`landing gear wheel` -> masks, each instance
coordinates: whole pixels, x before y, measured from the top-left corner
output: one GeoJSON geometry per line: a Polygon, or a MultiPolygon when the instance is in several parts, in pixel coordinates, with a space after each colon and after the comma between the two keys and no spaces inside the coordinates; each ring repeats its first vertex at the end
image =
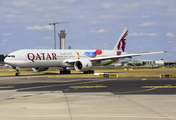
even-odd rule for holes
{"type": "Polygon", "coordinates": [[[17,73],[14,75],[19,76],[20,76],[20,73],[17,73]]]}
{"type": "Polygon", "coordinates": [[[84,71],[84,74],[94,74],[94,70],[87,70],[89,71],[84,71]]]}
{"type": "Polygon", "coordinates": [[[16,68],[16,74],[14,75],[19,76],[21,75],[18,68],[17,70],[16,68]]]}
{"type": "Polygon", "coordinates": [[[68,70],[68,74],[72,73],[70,72],[72,71],[68,70]]]}
{"type": "Polygon", "coordinates": [[[60,74],[70,74],[72,72],[68,69],[62,69],[64,70],[60,70],[60,74]]]}

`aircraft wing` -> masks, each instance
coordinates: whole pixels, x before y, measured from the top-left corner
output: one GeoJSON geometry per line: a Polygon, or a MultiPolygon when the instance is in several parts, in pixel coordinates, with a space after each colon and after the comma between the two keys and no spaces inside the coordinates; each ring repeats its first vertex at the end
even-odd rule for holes
{"type": "Polygon", "coordinates": [[[110,59],[124,58],[131,58],[131,57],[144,55],[153,54],[165,53],[167,51],[161,51],[159,52],[146,52],[140,53],[130,54],[122,55],[114,56],[102,57],[92,58],[89,60],[94,61],[98,61],[110,59]]]}
{"type": "MultiPolygon", "coordinates": [[[[145,52],[141,53],[129,54],[114,56],[100,57],[92,58],[88,59],[91,61],[98,61],[111,59],[126,58],[130,58],[136,56],[146,55],[151,54],[155,54],[164,53],[168,51],[161,51],[159,52],[145,52]]],[[[73,63],[77,61],[77,59],[68,59],[62,62],[69,63],[73,63]]]]}

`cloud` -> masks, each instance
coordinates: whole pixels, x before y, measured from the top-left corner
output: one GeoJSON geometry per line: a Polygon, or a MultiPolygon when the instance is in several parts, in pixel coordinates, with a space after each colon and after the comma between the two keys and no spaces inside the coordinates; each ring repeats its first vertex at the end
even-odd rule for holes
{"type": "Polygon", "coordinates": [[[6,45],[6,43],[0,43],[0,45],[6,45]]]}
{"type": "Polygon", "coordinates": [[[149,15],[145,15],[143,16],[134,16],[134,18],[141,19],[141,18],[144,19],[151,18],[151,16],[149,15]]]}
{"type": "Polygon", "coordinates": [[[139,5],[140,7],[140,4],[136,2],[137,3],[131,3],[123,5],[126,6],[124,7],[128,9],[137,8],[139,5]]]}
{"type": "Polygon", "coordinates": [[[111,8],[115,5],[112,3],[105,3],[101,4],[103,8],[111,8]]]}
{"type": "Polygon", "coordinates": [[[171,37],[176,37],[176,35],[175,35],[171,33],[167,33],[166,36],[171,37]]]}
{"type": "Polygon", "coordinates": [[[105,44],[105,46],[109,44],[105,43],[103,43],[104,46],[105,44]]]}
{"type": "Polygon", "coordinates": [[[23,0],[16,0],[18,1],[13,1],[12,4],[13,5],[17,7],[25,6],[29,4],[27,1],[23,0]]]}
{"type": "Polygon", "coordinates": [[[53,30],[53,26],[49,25],[45,26],[40,26],[36,25],[32,27],[28,26],[24,29],[27,30],[32,30],[36,31],[49,30],[53,30]]]}
{"type": "Polygon", "coordinates": [[[51,37],[42,37],[39,39],[54,39],[51,37]]]}
{"type": "Polygon", "coordinates": [[[6,36],[11,35],[13,34],[11,33],[3,33],[2,35],[6,36]]]}
{"type": "Polygon", "coordinates": [[[106,37],[99,36],[96,38],[101,39],[106,39],[106,37]]]}
{"type": "Polygon", "coordinates": [[[168,43],[174,43],[172,41],[168,41],[168,43]]]}
{"type": "Polygon", "coordinates": [[[19,15],[11,14],[7,14],[6,17],[9,18],[13,18],[20,17],[24,17],[24,15],[19,15]]]}
{"type": "Polygon", "coordinates": [[[142,33],[130,33],[129,36],[157,36],[159,34],[155,33],[144,33],[140,32],[142,33]]]}
{"type": "Polygon", "coordinates": [[[147,22],[143,23],[136,26],[143,27],[148,27],[155,26],[155,23],[150,22],[147,22]]]}
{"type": "Polygon", "coordinates": [[[8,39],[3,39],[5,40],[1,40],[4,42],[8,41],[8,39]]]}
{"type": "Polygon", "coordinates": [[[65,2],[69,3],[73,3],[77,1],[78,0],[62,0],[65,2]]]}
{"type": "Polygon", "coordinates": [[[102,33],[107,32],[107,30],[101,29],[96,31],[94,30],[90,30],[90,32],[95,33],[102,33]]]}
{"type": "Polygon", "coordinates": [[[35,48],[40,49],[49,49],[51,47],[49,46],[38,46],[35,48]]]}
{"type": "Polygon", "coordinates": [[[23,11],[15,10],[11,10],[13,11],[8,11],[6,15],[4,15],[8,18],[19,18],[20,17],[21,18],[25,16],[23,11]]]}
{"type": "Polygon", "coordinates": [[[92,49],[107,49],[109,47],[108,43],[101,43],[101,45],[92,45],[92,49]]]}
{"type": "Polygon", "coordinates": [[[134,40],[136,42],[140,40],[134,40]]]}
{"type": "Polygon", "coordinates": [[[149,15],[145,15],[147,16],[141,16],[141,18],[151,18],[151,16],[149,15]]]}

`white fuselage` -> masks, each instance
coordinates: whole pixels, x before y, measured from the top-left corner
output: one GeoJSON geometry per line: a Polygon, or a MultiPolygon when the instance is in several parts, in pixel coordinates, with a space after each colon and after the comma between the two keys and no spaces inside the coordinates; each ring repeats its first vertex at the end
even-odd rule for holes
{"type": "MultiPolygon", "coordinates": [[[[102,53],[98,54],[97,55],[96,50],[61,50],[55,49],[57,50],[49,49],[22,49],[24,50],[19,50],[11,53],[5,58],[5,62],[13,67],[19,67],[23,68],[28,67],[68,67],[75,66],[71,63],[67,63],[63,61],[68,60],[76,60],[80,59],[85,60],[83,59],[90,60],[91,58],[104,57],[111,56],[115,56],[117,55],[117,51],[113,50],[103,50],[99,51],[102,53]]],[[[110,61],[111,60],[102,60],[104,61],[99,61],[95,63],[92,64],[96,65],[103,65],[110,61]]]]}
{"type": "Polygon", "coordinates": [[[49,49],[26,49],[15,51],[11,53],[5,58],[4,62],[9,65],[16,69],[17,73],[16,74],[17,76],[20,75],[19,70],[18,72],[18,67],[24,68],[29,67],[33,68],[33,70],[37,72],[40,71],[44,71],[48,69],[50,67],[63,67],[63,70],[59,70],[61,74],[70,74],[70,70],[67,70],[66,67],[73,67],[78,71],[84,71],[84,73],[94,73],[93,69],[92,71],[92,66],[110,65],[112,63],[118,60],[126,58],[131,58],[135,56],[138,56],[152,54],[165,53],[165,51],[155,52],[150,52],[140,53],[130,54],[123,52],[125,51],[126,41],[128,33],[128,28],[126,27],[122,33],[113,50],[72,50],[74,49],[69,50],[49,49]]]}

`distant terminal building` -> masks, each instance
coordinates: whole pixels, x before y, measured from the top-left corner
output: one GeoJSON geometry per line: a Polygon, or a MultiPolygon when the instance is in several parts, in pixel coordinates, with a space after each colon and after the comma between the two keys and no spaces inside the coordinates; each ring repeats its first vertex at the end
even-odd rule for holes
{"type": "Polygon", "coordinates": [[[142,66],[151,66],[155,65],[164,66],[175,66],[176,64],[176,60],[132,60],[130,61],[129,61],[127,65],[131,65],[142,66]]]}
{"type": "Polygon", "coordinates": [[[130,61],[129,61],[127,65],[131,65],[140,66],[149,66],[156,65],[156,64],[155,60],[132,60],[130,61]]]}
{"type": "Polygon", "coordinates": [[[5,67],[5,63],[1,62],[0,63],[0,68],[1,68],[5,67]]]}
{"type": "Polygon", "coordinates": [[[157,66],[158,65],[171,66],[176,66],[176,60],[155,60],[157,66]]]}
{"type": "Polygon", "coordinates": [[[176,60],[130,60],[125,59],[121,60],[111,65],[116,66],[155,66],[153,65],[162,66],[176,66],[176,60]]]}

